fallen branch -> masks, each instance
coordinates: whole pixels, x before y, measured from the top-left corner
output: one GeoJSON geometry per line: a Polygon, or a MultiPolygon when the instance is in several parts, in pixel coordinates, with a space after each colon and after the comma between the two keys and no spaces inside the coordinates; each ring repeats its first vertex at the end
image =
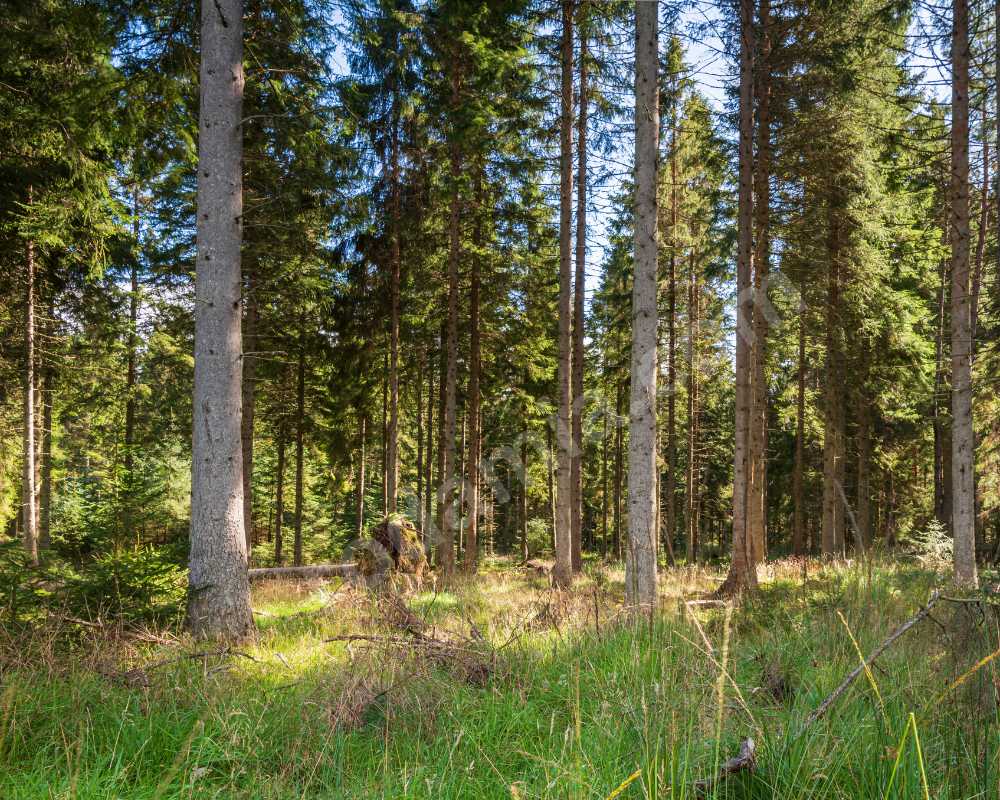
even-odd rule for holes
{"type": "Polygon", "coordinates": [[[338,564],[318,565],[294,567],[257,568],[248,570],[249,581],[264,579],[309,579],[333,577],[347,577],[356,573],[356,566],[353,562],[338,564]]]}
{"type": "Polygon", "coordinates": [[[849,673],[835,690],[808,716],[803,725],[802,731],[822,717],[856,679],[864,672],[866,666],[870,665],[897,640],[928,615],[939,598],[939,593],[935,591],[925,606],[909,619],[900,625],[869,655],[865,661],[849,673]]]}
{"type": "Polygon", "coordinates": [[[741,742],[740,749],[738,755],[727,760],[720,768],[716,776],[695,782],[695,792],[700,795],[707,794],[715,784],[734,774],[744,771],[752,771],[756,765],[755,757],[756,753],[756,746],[753,738],[747,738],[741,742]]]}

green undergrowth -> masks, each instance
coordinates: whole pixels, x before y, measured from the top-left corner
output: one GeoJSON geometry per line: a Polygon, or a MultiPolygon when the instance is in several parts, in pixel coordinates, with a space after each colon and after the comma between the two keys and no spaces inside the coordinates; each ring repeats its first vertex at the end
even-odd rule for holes
{"type": "Polygon", "coordinates": [[[954,689],[949,686],[999,645],[993,610],[943,602],[858,679],[822,720],[804,728],[805,719],[860,661],[855,644],[866,654],[924,603],[941,578],[908,565],[812,567],[804,582],[796,566],[775,567],[758,596],[734,610],[705,604],[684,607],[676,586],[690,596],[711,584],[711,573],[666,572],[662,612],[652,621],[631,622],[620,608],[620,571],[582,582],[570,597],[553,597],[543,581],[506,568],[407,598],[411,609],[429,623],[428,635],[468,643],[469,652],[490,661],[486,680],[467,680],[462,649],[444,660],[382,642],[328,640],[347,634],[406,637],[390,627],[374,601],[335,585],[268,586],[254,595],[260,633],[257,643],[226,654],[193,643],[76,640],[73,644],[8,643],[4,654],[0,708],[0,798],[43,798],[610,798],[693,798],[695,782],[714,774],[748,736],[757,742],[757,769],[718,783],[704,796],[723,798],[996,798],[1000,789],[1000,732],[995,665],[989,662],[954,689]]]}

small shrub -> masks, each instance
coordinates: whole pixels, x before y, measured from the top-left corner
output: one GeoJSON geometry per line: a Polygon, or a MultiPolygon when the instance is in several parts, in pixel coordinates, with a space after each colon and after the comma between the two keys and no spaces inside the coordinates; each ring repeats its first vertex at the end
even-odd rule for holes
{"type": "Polygon", "coordinates": [[[167,554],[151,546],[134,550],[124,550],[97,557],[78,572],[71,573],[60,590],[52,599],[60,601],[67,612],[85,619],[97,616],[119,620],[127,624],[171,624],[180,620],[184,609],[186,593],[186,575],[167,554]]]}

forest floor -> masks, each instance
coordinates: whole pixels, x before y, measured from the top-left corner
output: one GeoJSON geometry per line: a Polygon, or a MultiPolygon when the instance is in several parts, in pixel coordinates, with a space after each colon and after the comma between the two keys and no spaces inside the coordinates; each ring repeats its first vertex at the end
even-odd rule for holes
{"type": "Polygon", "coordinates": [[[490,561],[481,576],[409,596],[405,608],[333,583],[272,583],[255,588],[259,640],[243,649],[223,652],[164,633],[127,638],[92,629],[71,651],[46,632],[0,647],[0,798],[460,798],[694,798],[696,781],[712,776],[748,736],[757,742],[757,767],[719,782],[702,796],[757,798],[996,798],[1000,792],[1000,682],[994,661],[948,688],[1000,644],[996,607],[941,602],[859,678],[820,721],[803,728],[806,718],[875,645],[918,610],[944,579],[926,568],[898,563],[811,565],[804,581],[801,563],[780,562],[767,568],[759,595],[738,608],[684,603],[716,585],[722,575],[710,569],[677,569],[664,572],[662,612],[651,622],[630,620],[622,611],[622,571],[594,564],[570,594],[552,593],[545,580],[504,561],[490,561]]]}

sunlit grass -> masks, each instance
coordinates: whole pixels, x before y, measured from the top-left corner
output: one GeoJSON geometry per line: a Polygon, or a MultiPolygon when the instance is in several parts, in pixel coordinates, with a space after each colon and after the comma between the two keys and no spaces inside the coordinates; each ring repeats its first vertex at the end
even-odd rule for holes
{"type": "Polygon", "coordinates": [[[998,647],[994,610],[944,605],[886,653],[819,722],[804,729],[806,716],[889,631],[923,604],[940,577],[904,564],[810,566],[803,582],[800,563],[769,565],[760,594],[732,612],[725,658],[726,610],[717,606],[682,605],[719,579],[709,568],[679,569],[664,575],[662,611],[653,622],[631,620],[621,609],[621,572],[595,565],[570,596],[553,595],[544,580],[495,563],[484,575],[430,587],[408,600],[436,634],[468,637],[473,628],[496,649],[495,668],[483,686],[464,680],[447,665],[376,643],[329,641],[346,633],[387,633],[374,600],[335,583],[267,585],[254,591],[260,635],[256,644],[222,656],[196,645],[80,644],[29,664],[23,653],[5,656],[0,701],[0,798],[291,798],[295,797],[530,798],[555,797],[692,798],[695,780],[706,777],[750,735],[759,743],[757,771],[720,783],[709,796],[755,798],[994,798],[1000,791],[997,663],[991,660],[948,692],[954,681],[998,647]],[[129,685],[122,675],[141,666],[149,684],[129,685]]]}

